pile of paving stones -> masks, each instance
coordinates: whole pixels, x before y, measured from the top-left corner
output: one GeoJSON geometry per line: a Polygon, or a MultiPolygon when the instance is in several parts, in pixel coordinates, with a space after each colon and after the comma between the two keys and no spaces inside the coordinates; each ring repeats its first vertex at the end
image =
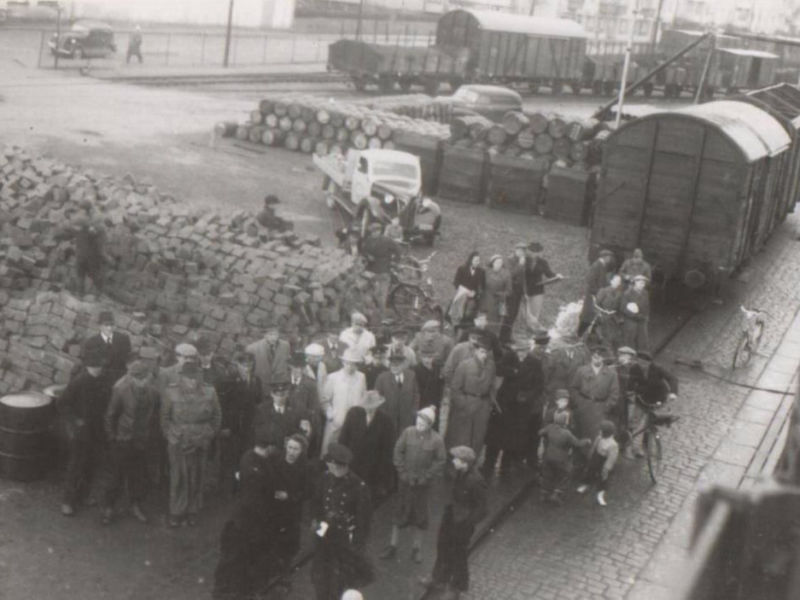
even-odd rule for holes
{"type": "Polygon", "coordinates": [[[341,317],[355,308],[374,313],[375,305],[368,291],[369,279],[355,259],[338,250],[322,247],[318,238],[263,226],[255,216],[235,209],[227,212],[195,211],[160,193],[152,184],[126,176],[121,179],[101,176],[29,154],[18,148],[5,148],[0,154],[0,393],[65,380],[80,351],[81,342],[95,327],[97,312],[110,308],[117,316],[117,327],[129,333],[142,358],[162,361],[176,342],[202,331],[216,343],[219,352],[230,353],[235,347],[260,336],[266,323],[275,321],[290,335],[305,336],[340,326],[341,317]],[[72,295],[75,277],[73,232],[88,203],[94,208],[91,219],[105,229],[107,260],[104,291],[80,300],[72,295]]]}

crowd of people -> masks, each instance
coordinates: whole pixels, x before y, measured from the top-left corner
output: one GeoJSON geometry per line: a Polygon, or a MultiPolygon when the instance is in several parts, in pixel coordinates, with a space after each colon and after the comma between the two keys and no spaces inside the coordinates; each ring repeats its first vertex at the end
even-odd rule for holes
{"type": "MultiPolygon", "coordinates": [[[[640,402],[656,405],[676,397],[678,380],[654,363],[648,347],[649,283],[652,272],[639,251],[616,272],[613,253],[602,250],[587,274],[585,299],[578,329],[556,343],[540,322],[545,286],[561,279],[544,257],[541,244],[517,244],[512,257],[492,256],[486,272],[476,251],[458,268],[445,321],[430,319],[413,330],[401,325],[370,330],[368,317],[354,310],[348,327],[311,340],[284,339],[279,323],[263,322],[263,337],[225,357],[217,355],[211,339],[200,332],[174,347],[174,364],[157,366],[133,359],[130,339],[115,329],[111,312],[100,313],[97,333],[85,341],[82,360],[58,402],[69,450],[61,513],[71,517],[84,502],[97,472],[102,523],[110,524],[121,514],[117,507],[121,490],[127,489],[132,517],[147,523],[143,502],[152,485],[169,483],[168,526],[195,526],[210,488],[234,499],[234,507],[222,533],[213,594],[217,599],[258,597],[270,582],[289,587],[291,562],[300,548],[304,504],[309,507],[315,547],[311,575],[318,599],[339,599],[346,590],[367,585],[376,575],[366,551],[373,507],[386,500],[395,503],[393,526],[380,560],[396,559],[403,529],[412,529],[410,558],[419,564],[424,533],[429,526],[429,496],[433,483],[446,477],[451,490],[437,536],[437,557],[426,586],[446,587],[450,599],[469,588],[467,553],[471,534],[487,513],[487,480],[522,468],[538,471],[543,501],[560,506],[572,482],[581,493],[595,487],[597,504],[606,505],[611,474],[621,455],[631,459],[642,454],[641,443],[625,435],[645,418],[640,402]]],[[[379,276],[386,274],[398,252],[377,233],[360,247],[379,276]]],[[[384,276],[373,291],[385,295],[384,276]]]]}

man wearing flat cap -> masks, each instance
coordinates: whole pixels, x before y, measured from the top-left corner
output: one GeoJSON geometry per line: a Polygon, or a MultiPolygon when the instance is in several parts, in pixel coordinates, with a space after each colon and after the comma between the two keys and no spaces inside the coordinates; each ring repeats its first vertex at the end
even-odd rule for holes
{"type": "Polygon", "coordinates": [[[550,337],[545,329],[534,332],[532,341],[519,366],[518,397],[517,401],[525,407],[525,441],[522,451],[529,466],[536,465],[539,440],[538,432],[542,427],[542,418],[546,401],[546,392],[550,370],[549,357],[547,350],[550,337]]]}
{"type": "Polygon", "coordinates": [[[131,511],[135,518],[144,524],[148,520],[142,510],[141,504],[147,494],[148,478],[148,454],[155,432],[159,397],[153,384],[149,365],[138,359],[129,364],[128,373],[113,386],[111,401],[105,414],[105,431],[110,444],[110,467],[101,503],[103,524],[111,523],[115,503],[123,486],[127,487],[131,505],[131,511]]]}
{"type": "Polygon", "coordinates": [[[368,350],[376,345],[376,341],[375,337],[366,327],[368,322],[366,316],[360,312],[354,311],[351,315],[351,326],[343,330],[339,337],[339,341],[349,348],[355,350],[360,353],[362,357],[368,350]]]}
{"type": "MultiPolygon", "coordinates": [[[[278,324],[272,320],[266,320],[262,323],[264,332],[263,338],[248,345],[245,350],[255,356],[255,372],[261,381],[265,394],[269,393],[270,386],[273,380],[287,381],[289,374],[289,361],[292,349],[287,341],[280,339],[280,330],[278,324]]],[[[265,400],[269,398],[265,395],[265,400]]]]}
{"type": "Polygon", "coordinates": [[[112,311],[101,311],[98,316],[98,333],[86,339],[83,345],[83,354],[87,353],[93,348],[103,349],[107,357],[107,362],[105,366],[105,373],[115,384],[125,373],[132,349],[129,336],[123,332],[114,329],[114,317],[112,311]]]}
{"type": "Polygon", "coordinates": [[[472,448],[465,446],[457,446],[450,449],[450,453],[455,472],[450,503],[445,508],[438,534],[436,559],[431,577],[422,579],[421,583],[427,587],[434,589],[448,588],[446,598],[457,600],[462,592],[467,592],[469,585],[468,554],[469,543],[477,524],[485,518],[488,513],[486,484],[475,467],[476,455],[472,448]]]}
{"type": "MultiPolygon", "coordinates": [[[[414,423],[420,400],[419,391],[414,371],[408,367],[405,356],[402,352],[390,351],[388,358],[390,370],[381,374],[376,381],[375,389],[386,401],[381,410],[391,418],[396,436],[414,423]]],[[[392,446],[396,440],[392,439],[392,446]]]]}
{"type": "Polygon", "coordinates": [[[607,249],[602,249],[599,253],[597,259],[592,263],[586,276],[585,285],[585,290],[582,309],[579,320],[579,324],[577,335],[581,337],[593,320],[595,315],[594,304],[596,296],[600,290],[608,285],[609,277],[609,272],[613,266],[614,256],[613,252],[607,249]]]}
{"type": "Polygon", "coordinates": [[[107,440],[104,429],[104,418],[111,398],[112,384],[109,378],[103,372],[107,360],[103,348],[91,347],[82,359],[83,366],[79,373],[72,378],[59,399],[57,407],[64,423],[67,434],[68,458],[61,511],[64,516],[73,516],[77,503],[86,499],[91,487],[92,479],[106,454],[107,440]]]}
{"type": "Polygon", "coordinates": [[[592,350],[591,363],[578,368],[570,387],[570,394],[575,407],[575,421],[576,437],[594,439],[600,431],[600,423],[616,410],[619,402],[619,382],[617,374],[613,368],[605,364],[606,351],[601,347],[597,347],[592,350]]]}
{"type": "Polygon", "coordinates": [[[315,488],[311,503],[312,529],[314,533],[315,547],[311,570],[311,577],[317,600],[339,600],[345,589],[363,587],[374,579],[373,567],[366,554],[366,546],[371,525],[372,509],[368,486],[349,469],[354,455],[348,448],[336,442],[331,442],[323,459],[327,468],[315,488]]]}
{"type": "Polygon", "coordinates": [[[633,278],[633,283],[621,296],[620,304],[623,321],[622,326],[622,343],[638,351],[650,351],[649,340],[649,324],[650,306],[649,293],[646,288],[648,282],[646,276],[638,275],[633,278]]]}
{"type": "Polygon", "coordinates": [[[157,386],[160,392],[163,396],[163,391],[166,386],[178,380],[183,366],[187,361],[192,360],[196,362],[199,360],[197,349],[194,345],[185,342],[177,344],[174,350],[175,359],[175,363],[169,366],[159,368],[157,375],[157,386]]]}
{"type": "Polygon", "coordinates": [[[431,319],[427,321],[423,324],[421,329],[413,338],[410,344],[411,349],[417,354],[425,353],[433,356],[441,368],[447,359],[455,344],[452,338],[442,332],[442,326],[440,321],[431,319]]]}
{"type": "Polygon", "coordinates": [[[405,326],[397,326],[392,329],[390,336],[390,341],[388,348],[388,353],[400,353],[404,355],[407,367],[412,368],[417,364],[417,359],[416,352],[408,345],[409,331],[405,326]]]}
{"type": "Polygon", "coordinates": [[[542,309],[545,290],[545,282],[558,280],[562,278],[561,274],[553,272],[547,260],[542,257],[543,247],[539,242],[531,242],[525,245],[519,244],[515,247],[515,259],[511,263],[512,283],[511,292],[509,296],[507,315],[501,327],[500,334],[501,341],[508,342],[511,338],[511,334],[521,303],[526,325],[529,331],[541,329],[540,315],[542,309]]]}
{"type": "MultiPolygon", "coordinates": [[[[630,417],[635,405],[635,397],[639,392],[644,380],[644,372],[636,360],[637,351],[627,346],[621,346],[617,351],[617,361],[616,368],[620,391],[620,396],[617,408],[613,416],[619,431],[628,431],[630,427],[630,417]]],[[[628,444],[623,449],[624,456],[629,459],[633,458],[632,447],[628,444]]]]}

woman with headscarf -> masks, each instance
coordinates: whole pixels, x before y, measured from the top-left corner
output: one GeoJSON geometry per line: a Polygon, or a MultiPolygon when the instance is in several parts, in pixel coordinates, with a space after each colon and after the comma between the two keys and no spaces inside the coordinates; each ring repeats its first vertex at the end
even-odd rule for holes
{"type": "Polygon", "coordinates": [[[488,322],[487,329],[498,335],[502,321],[507,309],[506,302],[511,290],[511,273],[506,269],[502,256],[496,254],[489,259],[489,268],[485,276],[485,290],[481,298],[481,311],[486,313],[488,322]]]}
{"type": "Polygon", "coordinates": [[[448,315],[451,323],[456,328],[468,326],[477,313],[480,299],[485,287],[485,271],[480,265],[480,254],[476,251],[472,251],[469,255],[466,262],[458,267],[453,282],[456,291],[448,310],[448,315]]]}
{"type": "Polygon", "coordinates": [[[183,363],[179,376],[164,387],[161,409],[161,427],[167,440],[170,478],[169,523],[170,527],[177,527],[185,520],[190,526],[195,524],[197,514],[203,503],[204,475],[207,456],[211,443],[221,428],[221,410],[215,388],[205,383],[199,362],[193,358],[183,363]]]}

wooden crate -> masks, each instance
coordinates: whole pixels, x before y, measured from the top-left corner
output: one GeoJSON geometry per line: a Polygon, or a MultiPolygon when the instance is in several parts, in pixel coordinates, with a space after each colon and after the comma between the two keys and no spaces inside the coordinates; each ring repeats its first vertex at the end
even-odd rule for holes
{"type": "Polygon", "coordinates": [[[588,225],[591,207],[594,197],[596,173],[581,170],[564,168],[555,166],[550,171],[547,178],[547,192],[544,213],[545,217],[575,225],[588,225]]]}
{"type": "Polygon", "coordinates": [[[446,143],[443,147],[442,164],[439,174],[438,189],[438,195],[443,198],[470,203],[484,203],[488,164],[487,152],[481,147],[474,148],[455,146],[446,143]]]}
{"type": "Polygon", "coordinates": [[[537,213],[542,193],[542,182],[547,170],[547,164],[539,159],[522,158],[494,153],[490,153],[488,174],[487,193],[487,205],[494,209],[522,211],[532,213],[537,213]]]}
{"type": "Polygon", "coordinates": [[[423,193],[430,195],[435,195],[437,191],[439,174],[442,162],[442,140],[429,135],[425,135],[405,130],[395,130],[391,139],[394,145],[395,149],[405,151],[418,156],[421,164],[423,193]]]}

